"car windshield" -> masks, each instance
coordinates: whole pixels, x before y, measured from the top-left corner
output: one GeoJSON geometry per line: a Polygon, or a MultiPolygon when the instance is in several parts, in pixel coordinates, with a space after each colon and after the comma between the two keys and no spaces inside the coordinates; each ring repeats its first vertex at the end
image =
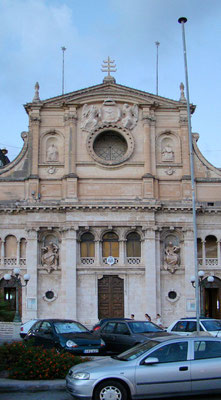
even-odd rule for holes
{"type": "Polygon", "coordinates": [[[86,328],[82,325],[80,323],[74,322],[55,322],[54,325],[56,332],[59,333],[63,334],[64,333],[74,333],[85,332],[89,332],[87,328],[86,328]]]}
{"type": "Polygon", "coordinates": [[[139,333],[154,332],[158,332],[164,330],[159,327],[151,322],[145,321],[140,321],[142,322],[136,321],[132,322],[129,322],[129,325],[133,333],[139,333]]]}
{"type": "Polygon", "coordinates": [[[201,323],[205,328],[208,331],[214,331],[221,330],[221,320],[204,320],[206,321],[201,321],[201,323]]]}
{"type": "Polygon", "coordinates": [[[113,358],[124,361],[129,361],[133,360],[137,358],[143,354],[147,351],[151,349],[155,346],[159,344],[161,342],[154,340],[150,340],[148,341],[144,341],[146,342],[137,345],[118,355],[119,356],[114,356],[113,358]]]}

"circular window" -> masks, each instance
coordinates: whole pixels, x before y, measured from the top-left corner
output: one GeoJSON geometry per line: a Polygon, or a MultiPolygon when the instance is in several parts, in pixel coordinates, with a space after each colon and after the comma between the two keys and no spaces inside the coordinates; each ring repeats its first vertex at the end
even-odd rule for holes
{"type": "Polygon", "coordinates": [[[168,294],[168,298],[172,300],[176,299],[177,295],[178,294],[174,291],[170,291],[168,294]]]}
{"type": "Polygon", "coordinates": [[[125,139],[118,133],[113,131],[109,131],[107,132],[103,132],[97,136],[97,137],[94,142],[93,148],[96,155],[102,159],[106,161],[120,161],[127,151],[127,143],[125,139]]]}
{"type": "Polygon", "coordinates": [[[90,134],[87,141],[87,148],[89,153],[93,158],[96,161],[102,164],[111,166],[112,165],[116,165],[121,163],[128,159],[131,155],[133,151],[134,147],[134,141],[131,133],[123,129],[122,130],[106,129],[101,129],[98,131],[96,131],[90,134]]]}
{"type": "Polygon", "coordinates": [[[49,300],[53,299],[54,295],[54,292],[50,290],[45,293],[45,297],[49,300]]]}

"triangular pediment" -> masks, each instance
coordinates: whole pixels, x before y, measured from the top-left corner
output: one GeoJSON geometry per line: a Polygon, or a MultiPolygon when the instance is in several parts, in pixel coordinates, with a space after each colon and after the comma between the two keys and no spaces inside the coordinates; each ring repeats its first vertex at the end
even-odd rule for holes
{"type": "MultiPolygon", "coordinates": [[[[71,104],[78,105],[86,103],[90,104],[94,102],[104,101],[104,99],[110,98],[115,101],[130,102],[138,104],[148,105],[152,105],[169,108],[176,108],[186,104],[186,102],[173,100],[163,97],[139,90],[135,89],[122,85],[114,83],[104,83],[58,96],[44,100],[43,100],[38,104],[44,107],[58,107],[71,104]]],[[[29,107],[34,103],[28,103],[25,107],[29,107]]]]}

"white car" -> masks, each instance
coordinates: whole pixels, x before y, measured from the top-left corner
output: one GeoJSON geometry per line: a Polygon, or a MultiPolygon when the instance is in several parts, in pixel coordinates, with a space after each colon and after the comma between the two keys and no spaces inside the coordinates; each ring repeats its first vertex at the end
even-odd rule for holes
{"type": "Polygon", "coordinates": [[[33,319],[31,320],[30,320],[21,325],[20,330],[20,337],[23,338],[25,337],[29,330],[38,319],[33,319]]]}
{"type": "MultiPolygon", "coordinates": [[[[175,321],[167,328],[167,332],[176,334],[181,335],[189,335],[196,331],[197,330],[196,325],[196,318],[182,318],[180,319],[175,321]]],[[[207,332],[213,336],[221,337],[221,320],[217,319],[207,318],[200,318],[200,331],[202,331],[207,332]]]]}

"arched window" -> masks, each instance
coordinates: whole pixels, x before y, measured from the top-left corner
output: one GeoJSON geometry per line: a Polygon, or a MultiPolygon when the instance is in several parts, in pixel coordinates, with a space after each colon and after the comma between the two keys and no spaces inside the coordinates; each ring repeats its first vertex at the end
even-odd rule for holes
{"type": "Polygon", "coordinates": [[[95,256],[94,237],[92,233],[88,232],[85,232],[81,237],[80,249],[81,257],[95,257],[95,256]]]}
{"type": "Polygon", "coordinates": [[[17,263],[17,242],[16,237],[12,235],[8,235],[6,238],[5,243],[5,265],[16,265],[17,263]]]}
{"type": "Polygon", "coordinates": [[[126,246],[127,257],[141,257],[141,246],[140,235],[136,232],[132,232],[127,235],[127,239],[126,246]]]}
{"type": "Polygon", "coordinates": [[[202,242],[200,238],[197,238],[197,255],[198,259],[201,259],[201,261],[203,257],[202,248],[202,242]]]}
{"type": "Polygon", "coordinates": [[[102,250],[102,253],[103,257],[108,257],[110,256],[115,257],[119,257],[119,246],[118,237],[115,233],[111,232],[107,233],[103,236],[102,250]]]}
{"type": "Polygon", "coordinates": [[[205,246],[206,258],[217,258],[217,238],[215,236],[211,235],[210,235],[206,237],[205,246]]]}

